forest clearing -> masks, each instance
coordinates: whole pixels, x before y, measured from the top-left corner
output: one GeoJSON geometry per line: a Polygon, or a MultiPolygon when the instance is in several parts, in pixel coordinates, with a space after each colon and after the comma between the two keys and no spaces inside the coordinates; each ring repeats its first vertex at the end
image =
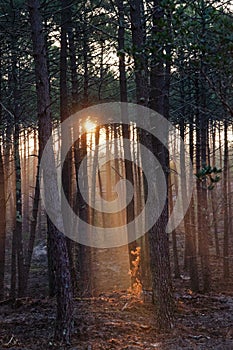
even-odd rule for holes
{"type": "Polygon", "coordinates": [[[0,2],[0,350],[67,349],[79,350],[122,349],[134,350],[171,349],[233,349],[233,21],[232,1],[199,0],[195,1],[147,0],[58,0],[8,0],[0,2]]]}

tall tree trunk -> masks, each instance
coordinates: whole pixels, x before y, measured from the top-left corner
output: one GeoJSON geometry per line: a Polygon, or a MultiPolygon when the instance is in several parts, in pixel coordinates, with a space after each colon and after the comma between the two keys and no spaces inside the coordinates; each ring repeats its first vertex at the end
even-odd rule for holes
{"type": "MultiPolygon", "coordinates": [[[[193,193],[191,199],[190,204],[188,210],[188,225],[187,229],[189,233],[190,252],[189,263],[189,270],[191,282],[191,288],[193,291],[198,292],[199,290],[199,282],[198,267],[197,258],[196,235],[196,229],[195,221],[196,223],[195,208],[194,195],[193,193]]],[[[193,121],[193,117],[191,114],[190,118],[189,133],[189,143],[190,147],[189,152],[190,159],[192,164],[194,163],[194,132],[193,121]]],[[[190,174],[191,177],[194,174],[190,174]]]]}
{"type": "MultiPolygon", "coordinates": [[[[199,234],[199,249],[201,260],[202,271],[203,281],[203,287],[204,291],[208,292],[211,288],[211,275],[210,271],[209,250],[209,236],[207,219],[208,215],[208,208],[207,191],[202,185],[199,192],[199,203],[200,217],[198,230],[199,234]]],[[[200,114],[199,123],[201,147],[201,168],[207,164],[207,154],[208,125],[207,115],[206,108],[206,97],[205,74],[206,67],[205,60],[205,49],[201,52],[200,63],[200,104],[200,114]]],[[[205,38],[206,32],[206,10],[204,0],[201,0],[201,12],[202,38],[205,38]]]]}
{"type": "Polygon", "coordinates": [[[100,38],[100,44],[101,48],[100,57],[100,69],[99,76],[98,93],[98,100],[101,101],[101,94],[104,81],[103,82],[104,74],[104,39],[100,38]]]}
{"type": "Polygon", "coordinates": [[[125,31],[124,10],[124,4],[123,0],[117,0],[118,12],[118,20],[119,24],[118,31],[118,45],[119,65],[119,69],[120,77],[119,75],[120,89],[120,101],[123,102],[127,102],[128,98],[127,89],[126,66],[125,65],[125,31]]]}
{"type": "MultiPolygon", "coordinates": [[[[68,95],[68,90],[67,83],[68,79],[67,75],[68,65],[68,33],[71,29],[71,19],[72,15],[69,0],[61,0],[61,40],[60,63],[60,108],[61,120],[62,124],[69,116],[68,95]]],[[[64,192],[63,192],[70,205],[72,205],[72,149],[69,150],[67,154],[64,154],[65,143],[70,140],[71,136],[70,131],[65,129],[62,126],[61,131],[61,139],[62,159],[64,159],[63,167],[62,172],[62,184],[64,192]]],[[[75,266],[73,255],[73,244],[72,240],[68,237],[66,237],[66,242],[69,256],[69,260],[71,269],[71,273],[72,281],[73,288],[75,288],[77,282],[76,279],[76,275],[75,271],[73,267],[75,266]]],[[[71,218],[67,214],[63,216],[63,220],[65,231],[69,229],[70,223],[71,218]]],[[[63,198],[61,203],[64,203],[65,198],[63,198]]],[[[62,210],[62,214],[66,211],[62,210]]]]}
{"type": "MultiPolygon", "coordinates": [[[[176,230],[175,228],[172,232],[172,241],[173,255],[174,273],[174,277],[176,278],[180,278],[179,258],[178,256],[177,239],[176,230]]],[[[168,197],[169,204],[169,208],[170,216],[172,212],[174,207],[173,200],[173,187],[174,185],[171,180],[171,174],[170,172],[170,176],[168,178],[168,191],[169,199],[168,197]]],[[[171,172],[171,170],[169,171],[171,172]]]]}
{"type": "Polygon", "coordinates": [[[132,41],[134,49],[133,51],[134,61],[135,76],[136,90],[136,97],[137,103],[146,106],[148,105],[148,75],[147,60],[145,54],[145,36],[144,25],[143,21],[144,15],[143,3],[142,0],[133,0],[135,1],[129,0],[130,8],[131,27],[132,35],[132,41]]]}
{"type": "Polygon", "coordinates": [[[0,300],[3,299],[4,293],[4,283],[5,263],[5,252],[6,232],[6,208],[5,189],[5,185],[4,172],[2,154],[1,145],[0,147],[0,300]]]}
{"type": "MultiPolygon", "coordinates": [[[[159,218],[149,233],[149,237],[151,254],[152,284],[153,284],[154,299],[157,325],[160,330],[168,330],[172,327],[173,309],[173,304],[171,278],[169,252],[169,246],[168,235],[166,232],[166,228],[168,220],[168,195],[166,192],[166,202],[159,218]]],[[[152,58],[151,76],[150,107],[162,115],[168,118],[167,107],[168,99],[164,99],[164,94],[169,92],[165,90],[167,76],[165,78],[164,64],[163,59],[157,51],[152,58]]],[[[169,155],[165,145],[157,139],[153,139],[153,152],[159,161],[163,170],[167,184],[166,188],[168,188],[169,155]]],[[[154,0],[153,17],[153,25],[152,34],[154,45],[158,45],[157,41],[158,35],[161,30],[159,23],[164,20],[164,12],[160,5],[160,1],[154,0]]]]}
{"type": "MultiPolygon", "coordinates": [[[[68,34],[69,54],[70,61],[71,81],[71,88],[72,104],[71,109],[72,113],[76,113],[78,106],[78,81],[77,70],[76,53],[76,49],[74,37],[72,17],[72,13],[73,12],[69,11],[70,18],[69,19],[67,29],[68,34]]],[[[67,239],[67,244],[69,253],[72,281],[74,292],[78,287],[78,246],[77,242],[73,242],[67,239]]],[[[73,159],[72,154],[70,157],[73,165],[73,159]]],[[[72,165],[70,168],[72,172],[72,165]]],[[[73,148],[73,153],[75,152],[73,148]]],[[[71,183],[72,186],[72,180],[71,183]]]]}
{"type": "Polygon", "coordinates": [[[223,252],[223,256],[224,258],[223,263],[224,277],[226,280],[229,276],[229,218],[228,211],[229,213],[228,196],[228,192],[227,194],[228,186],[228,134],[227,136],[228,128],[228,123],[226,119],[224,122],[224,157],[223,178],[223,197],[224,219],[224,233],[223,252]]]}
{"type": "Polygon", "coordinates": [[[15,126],[14,131],[14,155],[15,177],[15,181],[16,195],[15,199],[16,213],[16,221],[15,225],[16,243],[17,259],[18,273],[18,295],[19,297],[23,296],[24,292],[24,257],[23,248],[22,225],[22,185],[21,170],[20,147],[20,122],[19,99],[18,72],[17,71],[17,58],[13,52],[12,63],[12,77],[13,87],[14,109],[14,122],[15,126]]]}
{"type": "Polygon", "coordinates": [[[33,251],[35,241],[38,212],[40,200],[40,183],[39,170],[40,156],[38,156],[38,162],[36,178],[36,182],[35,186],[33,204],[32,211],[32,215],[30,229],[30,234],[28,243],[27,252],[25,255],[25,269],[24,274],[25,272],[24,287],[24,291],[26,292],[27,290],[29,274],[30,270],[33,251]]]}
{"type": "MultiPolygon", "coordinates": [[[[40,4],[38,0],[29,0],[28,5],[32,32],[33,54],[35,62],[35,73],[36,79],[37,97],[39,124],[39,147],[41,155],[52,132],[52,123],[50,107],[49,84],[45,46],[45,42],[43,34],[42,20],[40,12],[40,4]]],[[[50,232],[47,232],[50,236],[53,254],[53,259],[56,277],[57,316],[56,320],[55,339],[69,344],[72,329],[73,319],[73,311],[72,288],[71,278],[69,268],[69,261],[65,238],[63,234],[59,231],[53,223],[51,223],[50,232]]],[[[57,181],[55,169],[55,161],[52,146],[50,147],[49,154],[51,163],[43,170],[45,191],[48,191],[49,198],[53,198],[53,202],[54,210],[59,213],[61,209],[58,206],[58,194],[57,181]]]]}
{"type": "MultiPolygon", "coordinates": [[[[120,92],[121,102],[127,102],[128,97],[127,90],[126,68],[125,65],[125,35],[124,12],[124,5],[123,0],[118,0],[117,4],[118,8],[118,16],[119,21],[118,36],[119,66],[120,80],[120,92]]],[[[132,159],[131,150],[128,146],[126,140],[132,140],[132,136],[130,131],[130,127],[129,123],[127,106],[122,104],[121,109],[122,114],[121,119],[123,124],[122,126],[123,144],[125,163],[125,169],[126,179],[131,182],[132,186],[134,186],[133,171],[133,166],[132,159]]],[[[135,240],[131,241],[134,234],[134,229],[131,225],[131,232],[128,231],[128,236],[131,242],[128,245],[129,256],[129,260],[131,275],[131,285],[132,287],[140,280],[139,275],[139,269],[136,273],[132,274],[132,271],[136,269],[134,269],[134,261],[135,257],[132,253],[137,247],[139,243],[135,240]]],[[[135,202],[134,196],[127,206],[126,211],[127,224],[133,222],[135,213],[135,202]]],[[[135,41],[136,33],[134,32],[142,30],[140,28],[136,28],[136,23],[133,25],[136,15],[131,3],[132,34],[135,41]]],[[[130,192],[128,188],[126,188],[126,199],[130,197],[130,192]]],[[[129,225],[128,228],[129,231],[129,225]]]]}
{"type": "MultiPolygon", "coordinates": [[[[3,160],[2,149],[2,148],[0,144],[0,300],[3,299],[4,295],[4,286],[5,264],[5,253],[6,233],[6,212],[5,179],[3,160]]],[[[0,102],[2,99],[2,51],[0,48],[0,102]]],[[[0,103],[0,125],[2,126],[3,121],[2,120],[2,106],[0,103]]],[[[1,142],[3,143],[3,139],[1,142]]],[[[1,134],[0,137],[2,136],[1,134]]]]}
{"type": "Polygon", "coordinates": [[[72,93],[71,91],[72,97],[72,113],[76,112],[76,111],[78,104],[78,86],[77,69],[76,54],[75,47],[74,34],[73,29],[71,23],[69,23],[68,28],[68,35],[69,51],[70,63],[71,77],[71,81],[72,93]]]}
{"type": "Polygon", "coordinates": [[[88,106],[89,94],[88,95],[89,85],[89,61],[88,63],[89,57],[89,43],[87,29],[87,12],[86,3],[84,0],[83,7],[84,5],[83,20],[84,24],[83,29],[83,66],[84,72],[83,76],[84,80],[83,85],[83,106],[84,108],[88,106]]]}
{"type": "MultiPolygon", "coordinates": [[[[77,189],[77,207],[78,215],[81,220],[85,222],[89,222],[88,207],[86,202],[81,193],[79,183],[79,177],[82,178],[83,185],[82,186],[87,193],[88,188],[87,159],[83,160],[87,155],[87,134],[83,133],[80,139],[82,139],[75,142],[75,148],[74,152],[75,158],[75,166],[77,189]],[[79,175],[80,170],[80,166],[82,161],[84,162],[82,169],[83,169],[83,173],[79,175]]],[[[90,295],[91,291],[91,287],[90,282],[91,282],[90,275],[91,267],[90,263],[91,249],[92,248],[85,245],[79,244],[78,247],[78,253],[79,277],[79,289],[82,295],[90,295]]],[[[80,224],[78,230],[82,229],[80,224]]]]}
{"type": "MultiPolygon", "coordinates": [[[[221,256],[220,255],[220,250],[218,232],[218,227],[217,208],[217,201],[216,192],[211,190],[212,214],[213,212],[213,226],[214,234],[215,248],[217,257],[221,256]]],[[[212,157],[212,162],[214,168],[216,165],[216,124],[215,122],[214,124],[212,120],[212,138],[213,141],[212,146],[213,150],[212,157]]]]}
{"type": "MultiPolygon", "coordinates": [[[[171,281],[168,236],[166,233],[166,228],[168,220],[168,204],[167,199],[164,208],[156,224],[150,229],[149,234],[150,256],[152,276],[152,284],[154,300],[156,320],[157,327],[161,330],[170,329],[172,324],[173,302],[171,291],[171,281]]],[[[145,36],[143,28],[142,11],[142,2],[138,0],[130,3],[130,8],[132,35],[133,44],[136,53],[134,56],[136,89],[137,101],[139,104],[148,105],[148,100],[147,66],[144,51],[144,42],[145,36]]],[[[164,75],[163,64],[162,60],[155,56],[152,60],[151,75],[150,80],[151,84],[150,101],[150,107],[156,111],[162,114],[164,113],[164,101],[163,96],[165,84],[164,75]]],[[[157,140],[153,140],[142,132],[142,141],[148,149],[152,151],[160,162],[165,174],[167,180],[168,158],[168,154],[164,145],[157,140]]],[[[153,36],[156,41],[156,36],[158,29],[157,22],[163,18],[163,11],[158,7],[159,3],[155,0],[153,14],[153,36]]]]}
{"type": "MultiPolygon", "coordinates": [[[[203,290],[206,292],[210,290],[211,284],[210,268],[209,259],[209,234],[207,228],[207,213],[208,209],[207,200],[207,188],[205,187],[205,183],[201,183],[198,179],[197,184],[197,205],[198,211],[197,215],[198,237],[198,249],[200,257],[201,263],[202,278],[203,284],[203,290]]],[[[196,172],[198,173],[206,164],[206,156],[207,134],[207,128],[206,103],[206,99],[204,83],[203,79],[199,79],[203,76],[198,72],[196,72],[195,83],[196,112],[196,172]]]]}

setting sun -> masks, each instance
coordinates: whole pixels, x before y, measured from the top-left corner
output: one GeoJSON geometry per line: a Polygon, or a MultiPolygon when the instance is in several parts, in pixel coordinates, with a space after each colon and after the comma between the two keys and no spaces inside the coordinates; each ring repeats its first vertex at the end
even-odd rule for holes
{"type": "Polygon", "coordinates": [[[93,132],[96,127],[96,124],[93,120],[87,119],[85,123],[84,122],[84,127],[87,132],[93,132]]]}

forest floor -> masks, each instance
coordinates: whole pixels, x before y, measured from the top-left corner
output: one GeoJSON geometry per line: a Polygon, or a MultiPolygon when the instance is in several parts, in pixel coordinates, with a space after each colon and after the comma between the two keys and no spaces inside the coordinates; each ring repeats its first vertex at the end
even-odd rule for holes
{"type": "Polygon", "coordinates": [[[192,350],[198,349],[233,350],[233,290],[232,285],[228,284],[209,294],[194,294],[188,288],[188,281],[184,279],[176,280],[174,284],[174,292],[176,303],[176,312],[174,326],[170,334],[158,334],[154,326],[153,313],[150,292],[139,299],[126,291],[119,291],[103,293],[96,297],[75,299],[74,318],[74,332],[71,345],[65,348],[53,343],[53,334],[56,312],[56,300],[47,298],[47,277],[46,266],[42,269],[40,264],[33,266],[30,283],[30,298],[19,299],[13,304],[6,300],[4,303],[0,303],[0,350],[6,349],[17,350],[45,350],[49,349],[90,350],[113,349],[124,350],[150,350],[154,349],[165,350],[187,349],[192,350]]]}

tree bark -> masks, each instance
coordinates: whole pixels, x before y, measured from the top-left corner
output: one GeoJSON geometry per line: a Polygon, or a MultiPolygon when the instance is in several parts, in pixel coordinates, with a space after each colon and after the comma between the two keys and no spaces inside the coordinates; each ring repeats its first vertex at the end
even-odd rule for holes
{"type": "Polygon", "coordinates": [[[130,7],[130,11],[131,25],[132,36],[133,52],[135,73],[136,93],[136,97],[137,103],[146,106],[148,105],[148,77],[147,60],[144,52],[145,44],[145,34],[143,21],[144,17],[143,3],[142,0],[133,0],[135,1],[129,0],[130,7]]]}
{"type": "Polygon", "coordinates": [[[24,295],[24,256],[23,247],[22,226],[23,216],[22,209],[22,181],[21,170],[20,147],[20,122],[19,99],[18,72],[17,71],[17,58],[13,52],[12,61],[12,77],[13,89],[14,109],[13,113],[14,115],[14,156],[15,178],[15,182],[16,194],[15,198],[16,218],[15,228],[16,242],[17,261],[18,273],[18,296],[21,297],[24,295]]]}
{"type": "Polygon", "coordinates": [[[227,135],[228,129],[228,123],[226,119],[224,122],[224,157],[223,178],[223,197],[224,219],[224,233],[223,252],[223,256],[224,258],[223,263],[224,277],[226,280],[229,276],[229,223],[229,218],[228,211],[229,213],[228,196],[228,144],[228,139],[227,135]]]}
{"type": "MultiPolygon", "coordinates": [[[[2,300],[4,296],[4,287],[5,265],[5,255],[6,233],[6,202],[5,193],[6,195],[5,188],[5,178],[3,160],[1,144],[0,146],[0,300],[2,300]]],[[[2,93],[2,51],[0,48],[0,99],[1,101],[2,93]]],[[[2,107],[0,104],[0,125],[2,125],[2,107]]]]}
{"type": "Polygon", "coordinates": [[[4,285],[5,265],[5,253],[6,233],[6,208],[5,189],[5,185],[4,172],[2,155],[1,146],[0,148],[0,300],[3,299],[4,293],[4,285]]]}
{"type": "MultiPolygon", "coordinates": [[[[163,331],[171,329],[172,325],[174,306],[172,295],[172,289],[170,265],[169,250],[169,244],[168,235],[166,232],[166,228],[168,220],[168,193],[166,193],[166,201],[160,217],[150,231],[149,236],[151,260],[152,281],[156,319],[156,324],[159,330],[163,331]]],[[[169,72],[164,70],[164,64],[163,59],[160,54],[155,52],[152,61],[151,71],[150,106],[154,110],[167,118],[169,113],[168,98],[163,99],[165,95],[169,96],[169,87],[166,80],[170,78],[165,75],[169,72]]],[[[167,148],[157,139],[153,139],[153,152],[159,161],[163,170],[167,184],[166,189],[168,188],[168,180],[169,156],[167,148]]],[[[162,20],[166,26],[170,24],[164,20],[164,11],[161,7],[160,1],[154,0],[153,17],[153,23],[152,34],[154,45],[158,45],[157,41],[158,35],[161,30],[159,24],[162,20]]]]}
{"type": "MultiPolygon", "coordinates": [[[[29,0],[28,4],[32,34],[33,49],[33,53],[35,64],[35,70],[37,94],[37,101],[39,124],[39,147],[41,155],[52,132],[52,123],[50,107],[49,84],[47,64],[45,48],[45,42],[43,34],[42,20],[40,12],[40,4],[38,0],[29,0]]],[[[63,234],[56,227],[53,223],[51,223],[49,235],[50,235],[51,243],[53,254],[53,261],[55,270],[56,282],[57,313],[55,333],[55,340],[65,343],[69,343],[72,329],[73,319],[73,308],[72,289],[71,278],[69,268],[69,261],[65,238],[63,234]]],[[[55,161],[52,146],[51,144],[50,155],[51,164],[43,170],[43,176],[45,189],[54,201],[53,206],[57,213],[62,209],[58,207],[58,194],[57,181],[55,169],[55,161]]]]}

